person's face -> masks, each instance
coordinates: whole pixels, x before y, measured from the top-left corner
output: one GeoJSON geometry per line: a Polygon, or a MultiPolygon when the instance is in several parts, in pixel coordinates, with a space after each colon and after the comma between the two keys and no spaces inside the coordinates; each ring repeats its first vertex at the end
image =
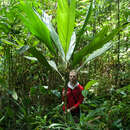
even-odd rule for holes
{"type": "Polygon", "coordinates": [[[77,80],[77,76],[75,72],[70,72],[69,77],[69,81],[74,84],[75,84],[77,80]]]}

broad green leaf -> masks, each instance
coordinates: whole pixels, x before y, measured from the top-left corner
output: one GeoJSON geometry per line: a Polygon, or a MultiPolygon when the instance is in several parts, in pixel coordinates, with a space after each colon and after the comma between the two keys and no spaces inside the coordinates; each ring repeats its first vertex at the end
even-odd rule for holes
{"type": "Polygon", "coordinates": [[[39,15],[36,15],[39,13],[36,13],[36,12],[32,7],[30,2],[21,2],[20,6],[18,6],[19,8],[18,12],[19,16],[21,19],[21,20],[30,31],[30,32],[43,42],[47,46],[51,53],[57,54],[56,53],[54,49],[51,41],[50,34],[49,30],[44,22],[40,19],[39,15]]]}
{"type": "MultiPolygon", "coordinates": [[[[17,53],[22,54],[26,52],[26,51],[30,52],[33,56],[33,58],[37,58],[35,60],[37,59],[42,65],[46,66],[47,69],[50,69],[51,67],[46,59],[42,54],[40,51],[39,51],[34,47],[29,47],[28,45],[24,45],[26,46],[22,46],[18,51],[17,49],[17,53]]],[[[27,58],[27,57],[26,56],[26,58],[27,58]]],[[[30,60],[31,60],[31,59],[30,58],[30,60]]]]}
{"type": "Polygon", "coordinates": [[[46,59],[42,54],[42,53],[35,48],[36,47],[32,47],[27,50],[32,54],[33,57],[37,58],[40,63],[48,69],[52,69],[50,65],[46,59]]]}
{"type": "Polygon", "coordinates": [[[76,46],[79,42],[81,37],[85,31],[85,28],[89,20],[92,13],[92,10],[93,0],[92,0],[91,4],[90,4],[88,12],[87,12],[85,20],[81,30],[79,31],[78,36],[77,43],[76,46]]]}
{"type": "Polygon", "coordinates": [[[49,16],[43,11],[42,20],[46,25],[48,28],[50,32],[51,37],[57,48],[63,61],[65,61],[65,56],[64,51],[60,42],[59,37],[51,23],[51,20],[49,16]]]}
{"type": "Polygon", "coordinates": [[[63,77],[60,72],[59,72],[55,62],[51,60],[52,61],[48,61],[49,65],[55,70],[59,73],[58,74],[62,77],[63,80],[63,77]]]}
{"type": "Polygon", "coordinates": [[[128,23],[127,23],[125,24],[120,27],[118,27],[114,29],[107,35],[108,31],[108,28],[110,27],[107,26],[102,29],[94,38],[91,42],[82,49],[76,53],[74,54],[73,61],[73,66],[74,66],[79,63],[81,62],[85,55],[86,56],[90,54],[100,48],[105,44],[111,40],[112,40],[115,35],[122,29],[126,27],[128,23]]]}
{"type": "Polygon", "coordinates": [[[109,42],[106,44],[101,48],[95,51],[86,58],[85,64],[96,57],[102,54],[107,51],[107,50],[111,48],[112,44],[109,42]]]}
{"type": "Polygon", "coordinates": [[[14,43],[4,39],[1,39],[1,43],[2,42],[9,45],[16,47],[18,47],[18,45],[14,43]]]}
{"type": "Polygon", "coordinates": [[[103,40],[105,36],[108,31],[108,26],[107,26],[103,28],[94,38],[91,42],[82,49],[76,53],[74,54],[73,61],[73,66],[79,63],[83,58],[85,56],[102,47],[104,44],[103,40]]]}
{"type": "Polygon", "coordinates": [[[68,51],[71,38],[74,28],[75,18],[75,12],[76,0],[58,0],[57,18],[57,27],[60,40],[61,43],[63,47],[65,54],[66,57],[68,51]]]}
{"type": "Polygon", "coordinates": [[[97,80],[92,80],[88,82],[85,86],[85,90],[91,89],[90,88],[91,86],[98,82],[97,80]]]}
{"type": "Polygon", "coordinates": [[[67,53],[66,60],[69,61],[69,60],[71,57],[71,56],[73,53],[75,47],[76,41],[76,35],[74,31],[73,34],[74,35],[72,35],[69,47],[69,49],[67,53]]]}
{"type": "Polygon", "coordinates": [[[78,72],[82,67],[83,69],[84,65],[98,56],[99,56],[105,52],[109,49],[111,49],[109,48],[113,45],[109,42],[106,44],[101,48],[93,52],[93,53],[86,57],[85,61],[83,63],[77,70],[78,72]]]}
{"type": "Polygon", "coordinates": [[[39,51],[34,47],[30,47],[27,45],[23,46],[17,51],[17,53],[22,54],[26,52],[27,51],[29,51],[33,56],[34,57],[27,56],[23,56],[26,58],[33,61],[38,61],[42,64],[49,69],[53,68],[53,69],[57,71],[59,75],[63,78],[60,72],[59,72],[57,67],[54,61],[47,61],[45,57],[44,57],[40,51],[39,51]]]}
{"type": "Polygon", "coordinates": [[[88,91],[84,89],[82,92],[82,95],[85,97],[87,97],[88,93],[88,91]]]}

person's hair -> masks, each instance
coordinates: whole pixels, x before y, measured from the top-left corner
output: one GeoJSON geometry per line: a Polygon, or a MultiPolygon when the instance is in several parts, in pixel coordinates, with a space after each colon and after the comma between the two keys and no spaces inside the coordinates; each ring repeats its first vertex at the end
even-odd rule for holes
{"type": "Polygon", "coordinates": [[[70,71],[70,73],[75,73],[77,77],[78,75],[77,71],[73,69],[73,70],[70,71]]]}

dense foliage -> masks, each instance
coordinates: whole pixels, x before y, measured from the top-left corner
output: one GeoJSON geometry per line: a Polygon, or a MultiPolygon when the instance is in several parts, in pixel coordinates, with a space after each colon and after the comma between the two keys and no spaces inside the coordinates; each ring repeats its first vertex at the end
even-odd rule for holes
{"type": "Polygon", "coordinates": [[[0,3],[0,130],[7,130],[11,129],[16,130],[64,129],[93,130],[130,130],[130,107],[129,103],[130,95],[130,88],[128,76],[128,64],[129,41],[128,37],[129,31],[129,8],[128,10],[129,0],[92,0],[80,0],[82,1],[71,0],[65,1],[57,0],[32,1],[25,3],[21,0],[2,0],[0,3]],[[65,116],[62,111],[61,91],[67,82],[66,76],[70,69],[74,68],[79,71],[79,81],[85,88],[83,92],[84,97],[84,101],[81,106],[81,116],[80,121],[77,125],[70,115],[65,116]],[[40,20],[41,17],[43,21],[40,20]]]}

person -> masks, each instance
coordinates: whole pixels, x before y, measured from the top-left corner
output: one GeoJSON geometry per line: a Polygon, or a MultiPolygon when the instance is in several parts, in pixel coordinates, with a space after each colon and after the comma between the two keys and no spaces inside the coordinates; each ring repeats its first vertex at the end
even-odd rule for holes
{"type": "MultiPolygon", "coordinates": [[[[67,91],[66,96],[67,94],[67,112],[70,112],[76,123],[77,122],[78,122],[80,118],[80,110],[79,105],[83,102],[83,98],[84,98],[82,94],[83,86],[81,86],[77,80],[77,72],[75,70],[71,70],[73,71],[70,71],[69,76],[69,81],[67,87],[67,91]]],[[[63,87],[62,95],[62,99],[64,102],[65,98],[65,90],[63,87]]],[[[65,105],[64,103],[62,110],[63,108],[64,114],[65,112],[65,105]]]]}

